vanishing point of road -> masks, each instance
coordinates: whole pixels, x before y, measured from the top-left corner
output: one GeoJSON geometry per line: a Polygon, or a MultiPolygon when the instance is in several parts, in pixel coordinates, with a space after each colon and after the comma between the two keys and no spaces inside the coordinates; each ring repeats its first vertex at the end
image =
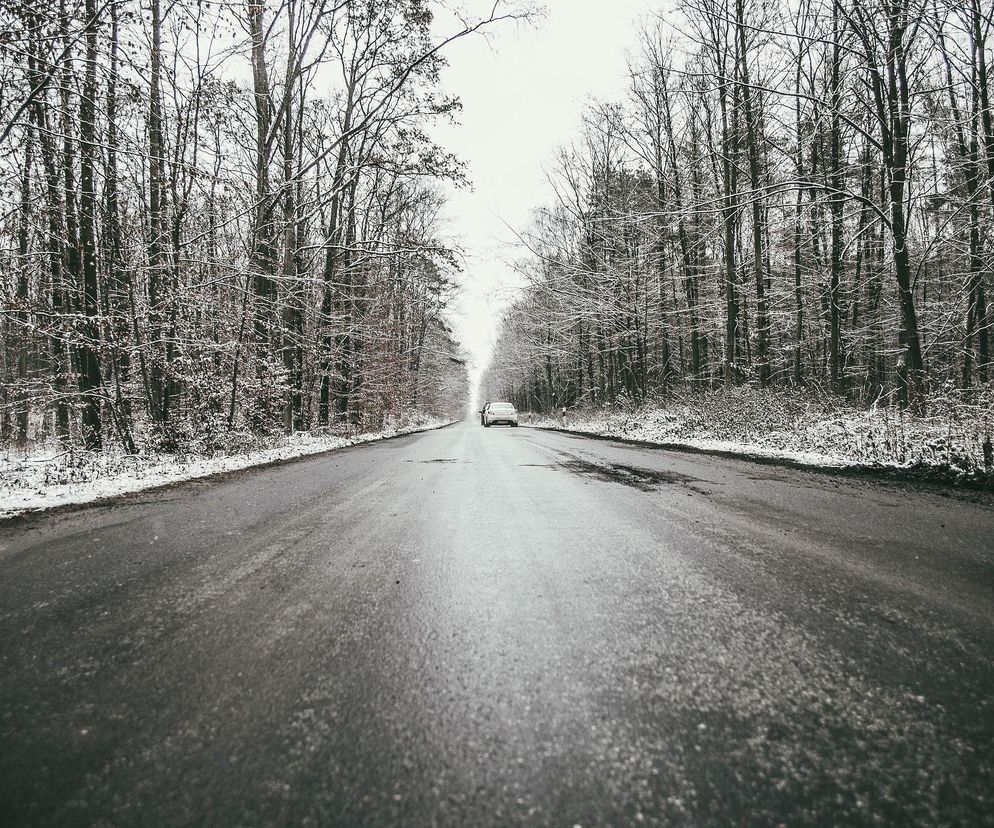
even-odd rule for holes
{"type": "Polygon", "coordinates": [[[525,429],[488,429],[465,424],[128,497],[109,504],[25,517],[0,524],[0,820],[7,825],[269,825],[994,824],[994,509],[991,495],[860,479],[525,429]]]}

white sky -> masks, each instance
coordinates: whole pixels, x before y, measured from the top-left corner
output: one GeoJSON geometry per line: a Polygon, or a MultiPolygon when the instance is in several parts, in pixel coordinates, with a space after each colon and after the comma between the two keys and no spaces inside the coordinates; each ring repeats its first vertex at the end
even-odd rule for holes
{"type": "Polygon", "coordinates": [[[504,23],[488,41],[475,36],[454,43],[446,53],[450,65],[442,79],[447,90],[461,98],[464,107],[457,126],[434,130],[437,141],[466,161],[473,189],[452,192],[449,210],[453,235],[466,251],[465,291],[452,320],[457,334],[479,370],[486,363],[500,312],[520,282],[507,262],[516,256],[514,231],[526,229],[533,209],[552,201],[544,170],[552,164],[557,148],[569,143],[576,133],[585,102],[593,98],[619,100],[626,88],[626,51],[635,45],[637,20],[663,4],[658,0],[543,0],[547,15],[535,25],[504,23]]]}

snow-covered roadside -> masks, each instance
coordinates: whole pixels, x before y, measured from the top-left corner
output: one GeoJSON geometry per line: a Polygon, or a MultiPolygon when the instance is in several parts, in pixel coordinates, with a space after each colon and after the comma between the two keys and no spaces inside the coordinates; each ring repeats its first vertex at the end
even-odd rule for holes
{"type": "Polygon", "coordinates": [[[834,468],[842,468],[857,465],[855,462],[822,454],[771,448],[737,441],[696,438],[668,439],[662,435],[645,434],[629,427],[616,430],[606,423],[588,420],[567,422],[565,426],[558,420],[540,419],[533,422],[530,427],[542,428],[580,434],[613,438],[638,442],[669,448],[686,448],[706,452],[741,455],[747,458],[760,458],[834,468]]]}
{"type": "Polygon", "coordinates": [[[862,410],[833,398],[744,389],[699,395],[627,411],[614,410],[567,412],[566,418],[541,418],[532,421],[533,426],[628,440],[828,468],[875,468],[963,482],[994,482],[994,460],[991,443],[991,413],[987,405],[950,405],[918,417],[896,408],[862,410]]]}
{"type": "Polygon", "coordinates": [[[274,439],[270,446],[222,456],[132,455],[110,451],[97,454],[64,453],[56,455],[35,453],[26,455],[10,450],[0,455],[0,521],[27,512],[85,503],[174,483],[305,456],[400,435],[439,428],[453,421],[427,417],[411,424],[381,431],[347,436],[315,435],[303,432],[274,439]]]}
{"type": "Polygon", "coordinates": [[[838,468],[860,465],[853,461],[818,453],[794,451],[735,441],[692,437],[672,439],[663,434],[641,431],[629,421],[624,423],[621,428],[614,428],[608,419],[573,418],[568,418],[564,426],[561,421],[548,418],[537,419],[526,426],[642,442],[663,447],[686,448],[708,452],[736,454],[746,457],[772,459],[815,466],[838,468]]]}

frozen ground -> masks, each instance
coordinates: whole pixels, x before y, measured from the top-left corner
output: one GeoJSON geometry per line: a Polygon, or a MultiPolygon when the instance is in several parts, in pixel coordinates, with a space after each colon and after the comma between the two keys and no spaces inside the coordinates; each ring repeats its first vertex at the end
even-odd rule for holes
{"type": "Polygon", "coordinates": [[[26,512],[73,504],[78,504],[164,485],[294,458],[407,433],[438,428],[451,421],[433,418],[423,418],[414,422],[382,431],[345,436],[315,435],[305,432],[273,438],[260,445],[234,453],[206,457],[194,455],[152,454],[129,455],[113,450],[95,453],[61,451],[58,447],[24,453],[12,448],[0,452],[0,520],[26,512]]]}
{"type": "Polygon", "coordinates": [[[646,442],[775,459],[823,467],[878,467],[904,470],[956,480],[987,481],[994,479],[994,458],[991,443],[991,425],[994,421],[989,400],[967,404],[951,398],[931,401],[928,411],[916,416],[903,409],[875,406],[866,411],[829,396],[742,388],[700,394],[629,410],[567,411],[566,418],[533,418],[531,425],[646,442]]]}

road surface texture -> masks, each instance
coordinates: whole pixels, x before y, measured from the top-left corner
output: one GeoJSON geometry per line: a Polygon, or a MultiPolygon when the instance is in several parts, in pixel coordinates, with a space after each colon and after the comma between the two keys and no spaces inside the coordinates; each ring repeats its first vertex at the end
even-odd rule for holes
{"type": "Polygon", "coordinates": [[[521,428],[489,429],[467,424],[126,498],[111,504],[0,523],[0,821],[7,825],[299,825],[990,824],[994,821],[994,519],[991,496],[840,477],[521,428]]]}

